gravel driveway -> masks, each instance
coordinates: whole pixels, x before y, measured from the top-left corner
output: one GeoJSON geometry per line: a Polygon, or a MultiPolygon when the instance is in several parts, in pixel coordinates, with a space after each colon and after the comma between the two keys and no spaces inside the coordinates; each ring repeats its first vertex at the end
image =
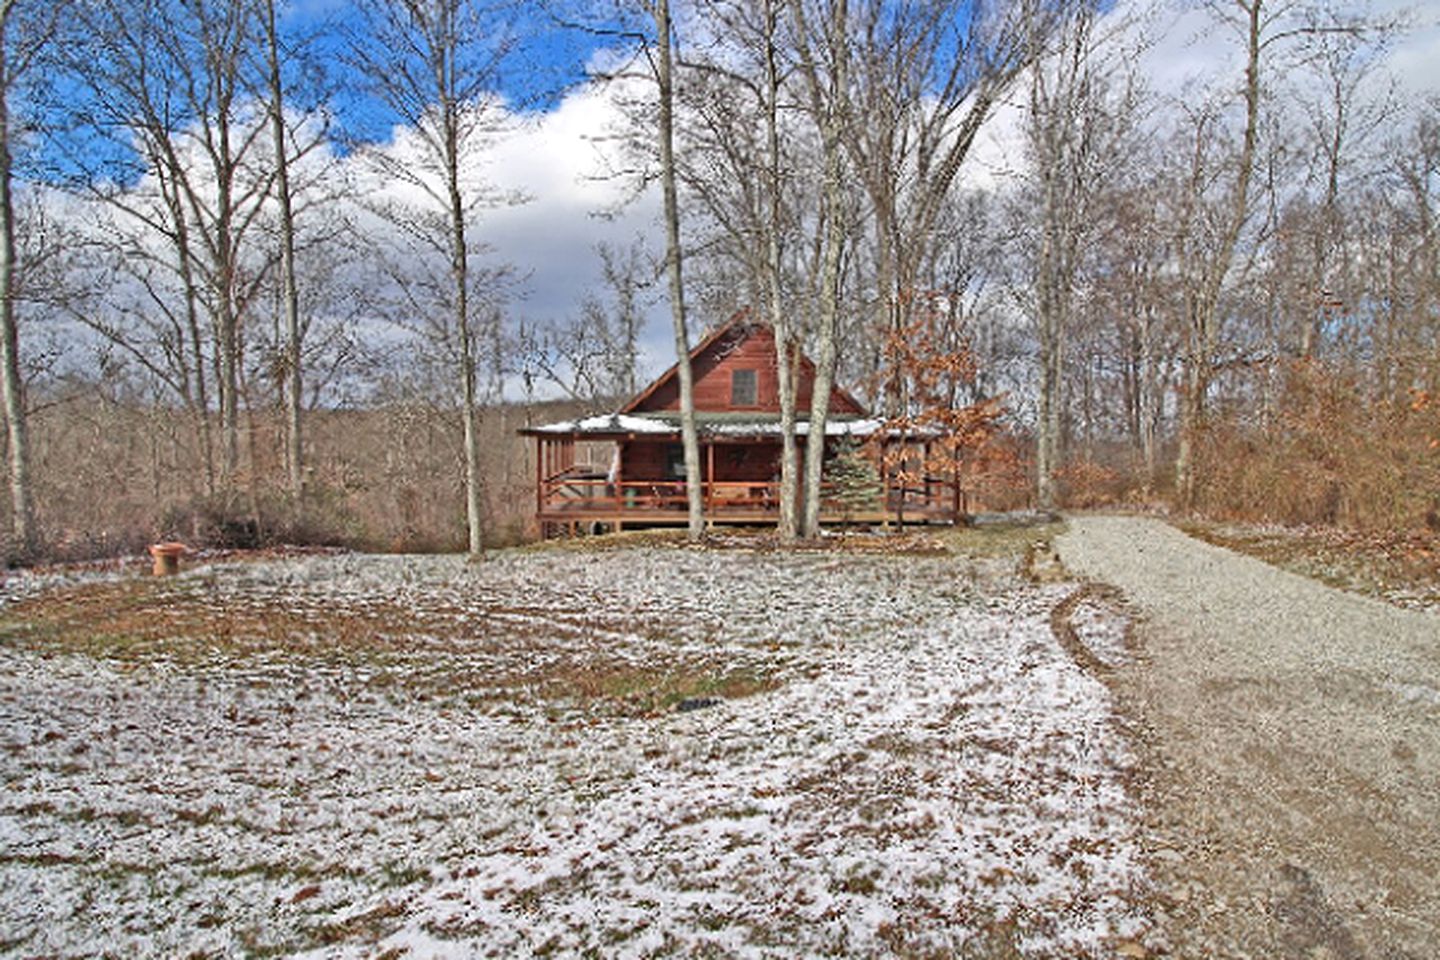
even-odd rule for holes
{"type": "Polygon", "coordinates": [[[1152,948],[1182,956],[1440,957],[1440,615],[1408,611],[1342,592],[1194,539],[1153,518],[1080,515],[1057,543],[1063,561],[1073,573],[1119,587],[1141,615],[1138,658],[1110,680],[1144,747],[1139,792],[1149,811],[1148,833],[1161,919],[1152,948]]]}

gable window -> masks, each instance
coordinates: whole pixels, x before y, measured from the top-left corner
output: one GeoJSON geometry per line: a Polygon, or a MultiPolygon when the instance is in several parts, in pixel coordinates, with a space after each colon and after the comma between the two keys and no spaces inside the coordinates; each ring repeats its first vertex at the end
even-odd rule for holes
{"type": "Polygon", "coordinates": [[[753,369],[734,369],[732,373],[732,388],[731,405],[735,407],[752,407],[757,405],[757,371],[753,369]]]}

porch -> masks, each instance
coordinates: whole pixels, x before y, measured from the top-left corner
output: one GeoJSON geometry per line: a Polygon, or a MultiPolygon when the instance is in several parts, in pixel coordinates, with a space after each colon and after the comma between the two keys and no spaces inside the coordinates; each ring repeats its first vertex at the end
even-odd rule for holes
{"type": "MultiPolygon", "coordinates": [[[[537,499],[537,518],[544,536],[665,526],[684,526],[688,521],[687,484],[682,480],[610,480],[604,472],[581,466],[569,466],[540,480],[537,499]]],[[[822,484],[821,522],[828,525],[953,524],[967,512],[964,492],[950,479],[934,478],[906,487],[889,482],[874,504],[862,509],[850,508],[836,499],[833,484],[822,484]]],[[[780,484],[773,481],[706,480],[700,483],[703,515],[708,525],[774,525],[780,512],[780,484]]]]}

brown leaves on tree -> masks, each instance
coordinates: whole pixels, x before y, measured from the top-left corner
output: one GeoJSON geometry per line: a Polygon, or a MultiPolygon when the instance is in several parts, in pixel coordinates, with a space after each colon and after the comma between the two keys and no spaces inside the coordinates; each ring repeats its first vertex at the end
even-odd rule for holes
{"type": "Polygon", "coordinates": [[[885,446],[879,457],[885,471],[898,483],[908,486],[931,480],[953,480],[963,487],[982,477],[1009,477],[1024,480],[1015,446],[1009,442],[1003,419],[1007,411],[1005,395],[979,397],[976,386],[979,368],[956,296],[948,291],[935,290],[913,294],[909,322],[886,330],[876,393],[882,397],[884,429],[877,436],[901,440],[885,446]]]}

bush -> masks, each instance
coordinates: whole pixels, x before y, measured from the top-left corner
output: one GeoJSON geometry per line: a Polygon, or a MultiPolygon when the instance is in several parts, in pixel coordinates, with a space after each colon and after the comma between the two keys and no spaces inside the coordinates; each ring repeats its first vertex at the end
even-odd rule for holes
{"type": "Polygon", "coordinates": [[[1065,507],[1073,509],[1089,509],[1113,505],[1127,499],[1127,491],[1130,486],[1118,471],[1089,459],[1081,459],[1068,463],[1056,472],[1056,479],[1060,485],[1060,498],[1065,507]]]}
{"type": "Polygon", "coordinates": [[[1232,519],[1293,525],[1319,524],[1370,530],[1419,529],[1440,506],[1440,450],[1430,444],[1437,429],[1436,412],[1419,393],[1398,397],[1374,396],[1374,390],[1353,373],[1311,361],[1297,363],[1290,369],[1275,415],[1265,424],[1246,423],[1233,416],[1210,423],[1197,437],[1198,508],[1209,514],[1232,519]]]}
{"type": "Polygon", "coordinates": [[[192,545],[229,549],[257,549],[285,544],[314,546],[355,547],[363,545],[366,538],[364,528],[346,508],[344,501],[337,491],[322,487],[306,493],[303,503],[297,503],[293,497],[271,492],[251,498],[241,495],[202,497],[171,507],[162,514],[155,535],[159,539],[180,539],[192,545]]]}

